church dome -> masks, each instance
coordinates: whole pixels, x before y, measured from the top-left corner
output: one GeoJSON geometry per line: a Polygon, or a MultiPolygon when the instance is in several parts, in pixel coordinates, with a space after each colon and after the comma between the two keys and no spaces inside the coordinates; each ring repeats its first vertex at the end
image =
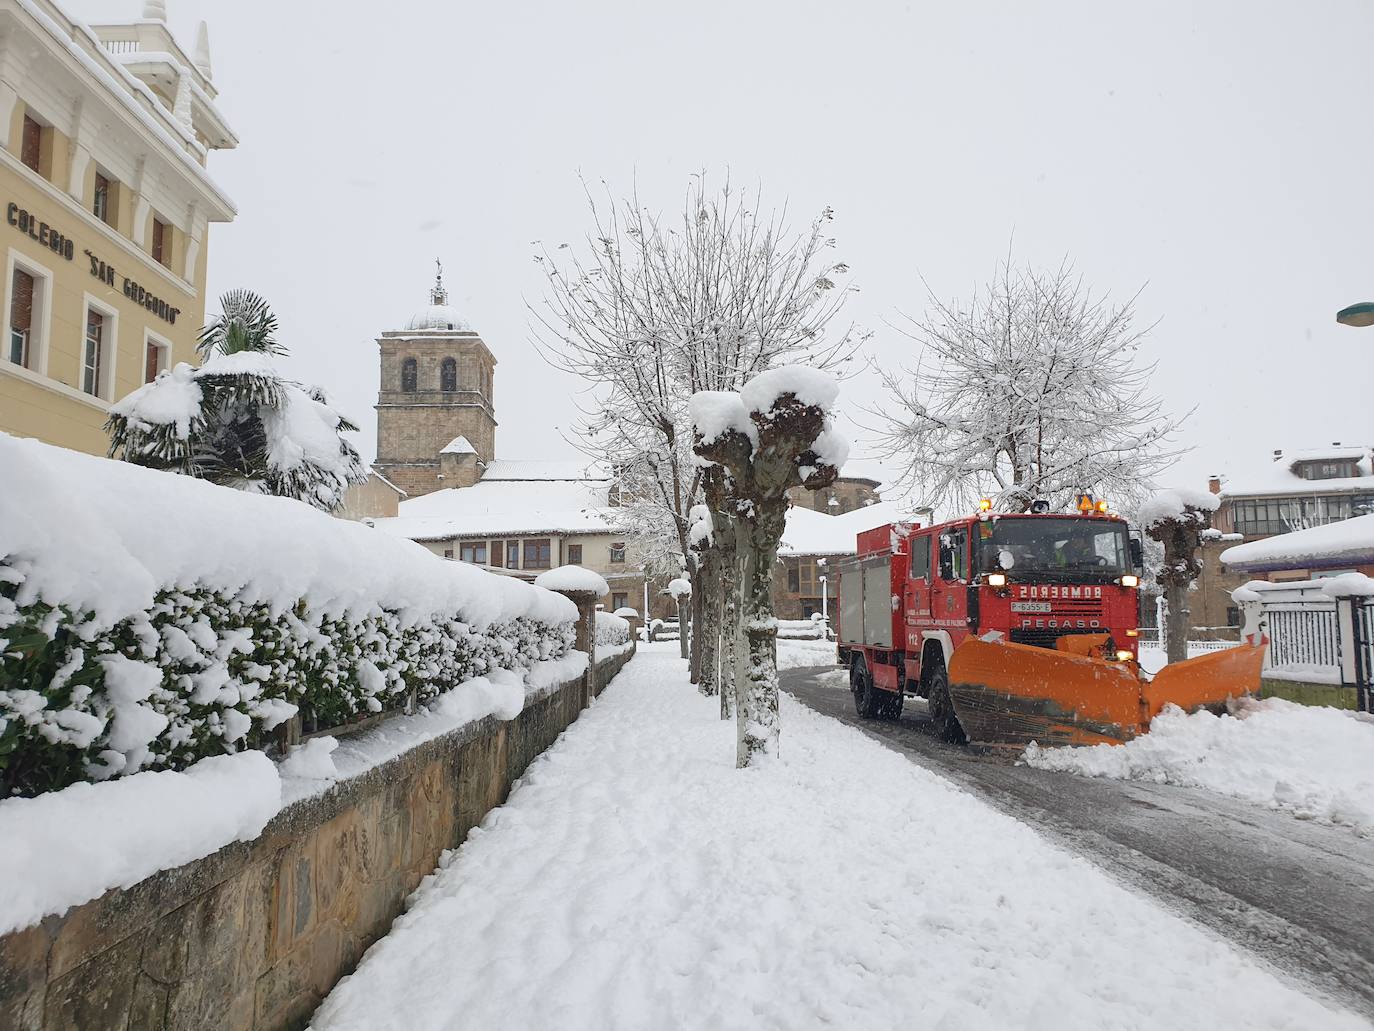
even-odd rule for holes
{"type": "Polygon", "coordinates": [[[410,317],[404,328],[408,331],[440,330],[451,331],[470,331],[471,327],[457,309],[446,304],[432,304],[410,317]]]}
{"type": "Polygon", "coordinates": [[[430,305],[412,315],[405,326],[405,331],[454,331],[471,332],[471,326],[458,310],[448,304],[447,292],[442,283],[442,270],[440,266],[436,275],[435,285],[430,289],[430,305]]]}

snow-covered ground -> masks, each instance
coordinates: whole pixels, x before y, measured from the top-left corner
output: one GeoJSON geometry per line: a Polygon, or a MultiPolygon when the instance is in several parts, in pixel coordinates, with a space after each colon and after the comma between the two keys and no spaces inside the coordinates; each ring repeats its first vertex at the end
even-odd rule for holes
{"type": "Polygon", "coordinates": [[[1189,715],[1176,708],[1167,709],[1152,721],[1150,732],[1126,744],[1074,748],[1028,749],[1023,759],[1031,766],[1089,776],[1141,780],[1198,787],[1290,812],[1299,817],[1352,826],[1361,834],[1374,835],[1374,719],[1334,708],[1298,705],[1281,699],[1246,699],[1233,705],[1233,714],[1217,716],[1205,711],[1189,715]]]}
{"type": "Polygon", "coordinates": [[[1368,1027],[1362,1020],[1306,997],[1225,944],[1114,882],[1095,867],[857,731],[784,699],[781,759],[748,772],[734,769],[735,727],[719,721],[716,702],[695,693],[671,644],[645,647],[588,712],[533,764],[512,793],[416,892],[409,911],[331,994],[313,1018],[319,1031],[446,1028],[521,1029],[762,1028],[1111,1029],[1336,1029],[1368,1027]]]}

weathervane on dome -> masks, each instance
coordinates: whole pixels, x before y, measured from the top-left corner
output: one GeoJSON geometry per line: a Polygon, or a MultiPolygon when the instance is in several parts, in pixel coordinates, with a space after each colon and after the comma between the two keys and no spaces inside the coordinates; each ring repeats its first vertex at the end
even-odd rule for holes
{"type": "Polygon", "coordinates": [[[447,294],[442,284],[442,266],[440,260],[436,257],[436,279],[435,284],[431,291],[431,302],[435,305],[447,305],[447,294]]]}

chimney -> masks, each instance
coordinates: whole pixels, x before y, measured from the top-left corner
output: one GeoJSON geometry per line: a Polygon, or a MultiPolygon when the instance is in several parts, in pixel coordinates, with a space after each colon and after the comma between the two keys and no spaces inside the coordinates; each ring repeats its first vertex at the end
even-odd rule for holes
{"type": "Polygon", "coordinates": [[[1221,491],[1221,476],[1218,474],[1210,474],[1208,481],[1208,490],[1214,495],[1219,495],[1221,491]]]}
{"type": "Polygon", "coordinates": [[[1341,446],[1341,442],[1337,441],[1336,442],[1332,442],[1332,446],[1335,447],[1339,447],[1341,446]]]}
{"type": "Polygon", "coordinates": [[[1277,449],[1273,451],[1273,457],[1275,461],[1281,460],[1283,453],[1281,449],[1277,449]]]}

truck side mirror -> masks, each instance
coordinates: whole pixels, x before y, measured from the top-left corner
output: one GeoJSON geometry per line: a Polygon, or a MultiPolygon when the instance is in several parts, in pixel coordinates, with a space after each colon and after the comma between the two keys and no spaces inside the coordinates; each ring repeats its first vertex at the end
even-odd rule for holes
{"type": "Polygon", "coordinates": [[[1133,536],[1129,538],[1129,551],[1132,565],[1134,569],[1139,570],[1143,569],[1144,564],[1143,551],[1143,544],[1140,538],[1133,536]]]}

